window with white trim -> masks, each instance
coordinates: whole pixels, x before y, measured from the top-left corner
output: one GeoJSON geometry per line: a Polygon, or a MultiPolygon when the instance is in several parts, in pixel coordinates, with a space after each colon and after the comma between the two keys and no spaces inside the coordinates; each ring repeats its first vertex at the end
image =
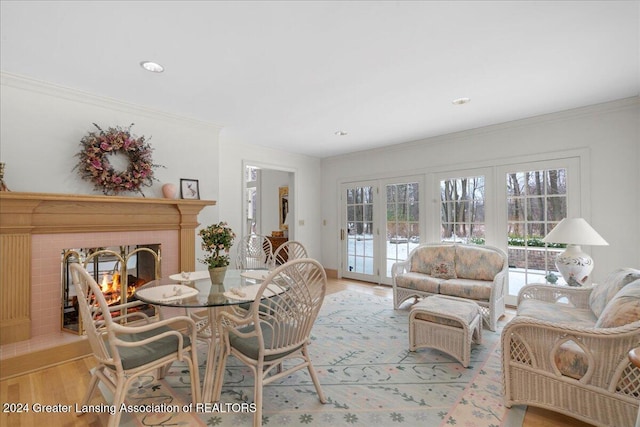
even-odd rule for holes
{"type": "Polygon", "coordinates": [[[508,249],[510,272],[510,294],[517,294],[516,287],[520,288],[520,283],[550,283],[565,284],[555,265],[555,258],[565,245],[543,243],[541,239],[561,220],[567,216],[567,169],[563,168],[545,169],[506,173],[507,227],[508,249]]]}
{"type": "Polygon", "coordinates": [[[441,211],[440,232],[440,241],[460,242],[474,244],[485,244],[485,176],[472,176],[466,177],[440,180],[441,211]]]}

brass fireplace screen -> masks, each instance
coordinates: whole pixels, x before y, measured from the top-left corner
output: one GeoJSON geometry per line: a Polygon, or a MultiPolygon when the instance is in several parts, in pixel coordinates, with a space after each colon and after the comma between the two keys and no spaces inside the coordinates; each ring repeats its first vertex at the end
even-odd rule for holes
{"type": "MultiPolygon", "coordinates": [[[[64,249],[62,255],[62,330],[79,334],[83,333],[82,325],[80,320],[76,292],[71,280],[69,264],[74,263],[81,263],[94,278],[101,287],[104,295],[109,305],[117,305],[135,301],[134,292],[136,288],[150,281],[161,277],[160,270],[161,257],[160,244],[147,244],[143,245],[135,245],[73,249],[64,249]]],[[[154,307],[146,304],[132,304],[132,306],[124,308],[124,312],[115,314],[125,315],[129,312],[142,310],[149,316],[155,315],[154,307]]]]}

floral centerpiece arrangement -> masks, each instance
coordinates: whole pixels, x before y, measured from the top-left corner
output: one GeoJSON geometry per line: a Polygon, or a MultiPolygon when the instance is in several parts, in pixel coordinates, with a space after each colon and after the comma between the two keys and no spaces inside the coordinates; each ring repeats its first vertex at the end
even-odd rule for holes
{"type": "Polygon", "coordinates": [[[104,130],[94,123],[98,132],[93,131],[84,136],[80,142],[82,149],[77,155],[79,161],[76,167],[81,177],[93,183],[96,190],[100,190],[106,195],[115,195],[127,191],[138,192],[144,197],[141,187],[146,186],[151,186],[154,180],[154,167],[160,166],[153,163],[151,154],[153,150],[144,136],[140,137],[133,136],[130,131],[133,124],[125,128],[113,127],[104,130]],[[128,157],[129,163],[125,171],[116,171],[109,160],[111,156],[120,153],[128,157]]]}
{"type": "Polygon", "coordinates": [[[207,265],[210,272],[213,283],[221,283],[224,276],[224,271],[222,271],[222,278],[214,277],[213,269],[218,269],[223,268],[225,271],[230,262],[229,252],[233,244],[236,235],[226,222],[220,222],[199,230],[199,235],[202,240],[201,247],[206,253],[206,257],[198,260],[207,265]]]}

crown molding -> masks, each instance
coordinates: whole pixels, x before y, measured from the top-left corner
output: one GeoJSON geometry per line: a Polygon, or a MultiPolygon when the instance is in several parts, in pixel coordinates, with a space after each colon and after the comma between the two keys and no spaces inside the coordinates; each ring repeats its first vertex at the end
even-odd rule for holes
{"type": "Polygon", "coordinates": [[[417,147],[428,145],[446,144],[459,139],[499,132],[509,129],[513,129],[531,126],[542,123],[549,123],[598,114],[608,113],[636,108],[640,107],[640,96],[634,96],[632,97],[555,112],[481,127],[447,134],[429,137],[397,144],[350,153],[336,156],[332,156],[324,159],[359,157],[364,153],[389,153],[399,151],[403,151],[417,147]]]}
{"type": "Polygon", "coordinates": [[[87,92],[16,74],[0,71],[0,85],[33,92],[44,95],[99,107],[118,110],[127,113],[145,116],[154,119],[159,119],[171,121],[177,124],[205,128],[211,131],[220,132],[223,126],[212,122],[203,121],[158,110],[147,107],[129,103],[116,99],[102,96],[87,92]]]}

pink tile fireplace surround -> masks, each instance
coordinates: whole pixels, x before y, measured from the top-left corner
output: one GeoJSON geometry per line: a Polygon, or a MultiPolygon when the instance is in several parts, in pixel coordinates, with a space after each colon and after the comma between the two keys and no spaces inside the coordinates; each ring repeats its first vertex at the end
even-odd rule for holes
{"type": "Polygon", "coordinates": [[[0,192],[0,314],[0,361],[14,356],[84,339],[77,335],[61,331],[61,255],[63,249],[86,247],[151,244],[161,244],[161,275],[165,277],[175,272],[193,270],[196,264],[195,251],[198,216],[202,209],[217,204],[211,200],[160,199],[151,198],[19,192],[0,192]]]}
{"type": "Polygon", "coordinates": [[[179,230],[162,230],[158,231],[82,233],[32,235],[32,264],[31,273],[32,277],[31,298],[31,339],[15,343],[0,346],[0,359],[11,357],[48,347],[81,339],[77,335],[61,331],[61,254],[63,249],[86,247],[94,247],[159,243],[161,247],[161,275],[165,277],[179,271],[179,230]]]}

